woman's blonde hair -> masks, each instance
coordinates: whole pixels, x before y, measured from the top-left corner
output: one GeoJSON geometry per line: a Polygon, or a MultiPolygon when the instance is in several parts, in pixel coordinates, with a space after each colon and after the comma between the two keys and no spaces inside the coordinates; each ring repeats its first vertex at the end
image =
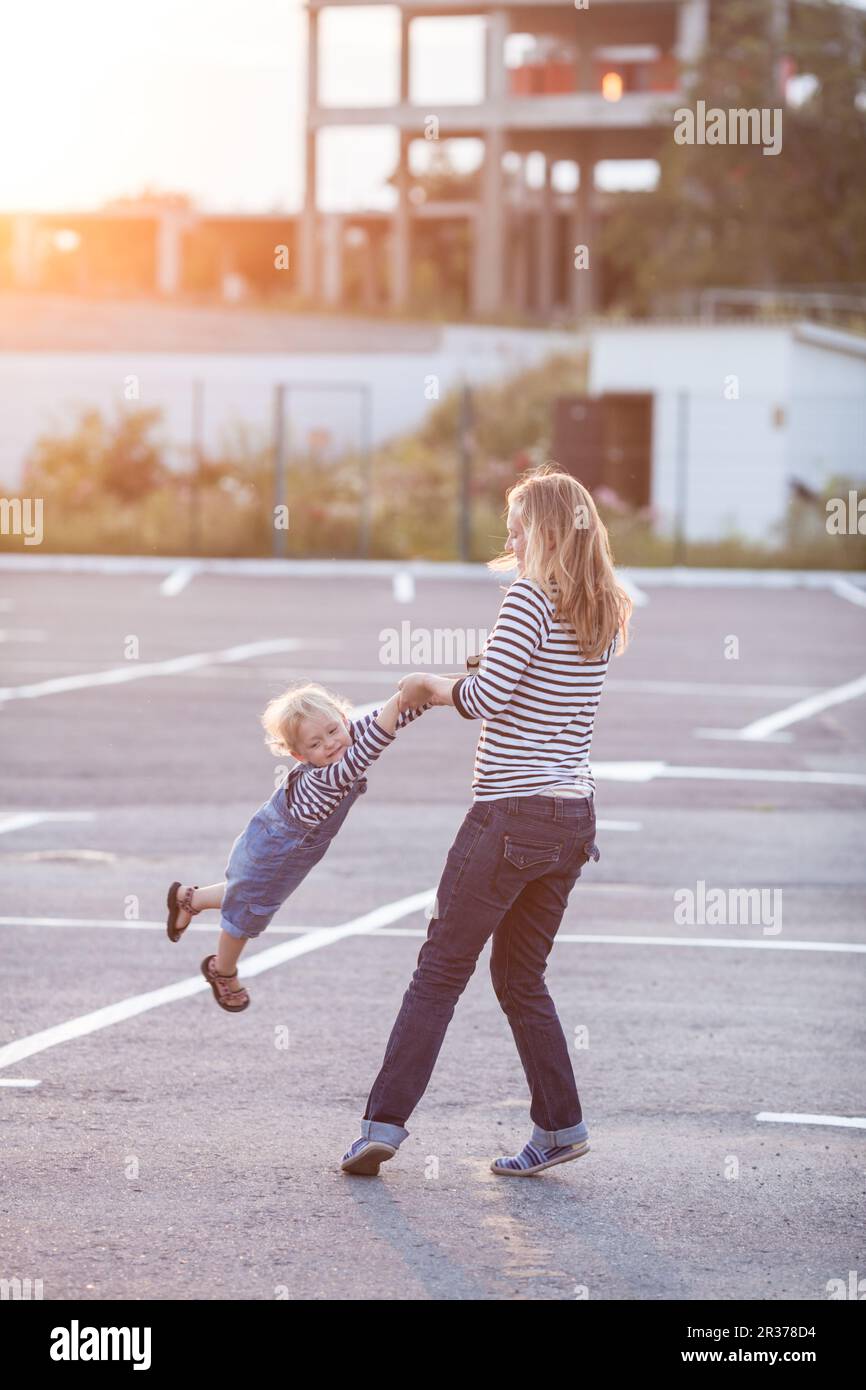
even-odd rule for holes
{"type": "Polygon", "coordinates": [[[291,755],[297,742],[300,720],[311,715],[323,714],[327,717],[336,715],[350,717],[353,706],[349,700],[328,690],[320,684],[309,682],[288,688],[284,693],[270,701],[260,719],[266,733],[266,742],[275,756],[291,755]]]}
{"type": "MultiPolygon", "coordinates": [[[[577,479],[550,461],[520,478],[506,493],[506,513],[513,503],[518,503],[526,538],[524,576],[537,581],[555,604],[556,617],[573,627],[584,659],[600,659],[617,633],[621,636],[616,650],[621,654],[628,642],[628,623],[633,607],[631,598],[617,582],[607,530],[588,491],[577,479]]],[[[494,571],[513,569],[514,555],[505,551],[487,564],[494,571]]]]}

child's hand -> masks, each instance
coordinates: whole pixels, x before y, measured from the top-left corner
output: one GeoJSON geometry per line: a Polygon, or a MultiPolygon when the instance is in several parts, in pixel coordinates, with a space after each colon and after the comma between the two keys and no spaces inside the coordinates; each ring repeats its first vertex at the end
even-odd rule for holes
{"type": "Polygon", "coordinates": [[[409,709],[416,709],[429,702],[432,694],[429,676],[422,673],[414,673],[401,679],[398,683],[399,699],[399,708],[401,713],[409,709]]]}

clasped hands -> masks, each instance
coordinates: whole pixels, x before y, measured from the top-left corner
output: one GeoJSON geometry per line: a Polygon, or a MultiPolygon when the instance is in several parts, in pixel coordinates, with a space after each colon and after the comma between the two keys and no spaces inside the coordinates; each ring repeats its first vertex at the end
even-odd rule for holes
{"type": "Polygon", "coordinates": [[[439,705],[453,705],[452,693],[453,687],[459,677],[449,676],[440,676],[430,673],[413,673],[400,679],[397,685],[399,696],[399,709],[401,713],[409,709],[416,709],[426,704],[439,705]]]}

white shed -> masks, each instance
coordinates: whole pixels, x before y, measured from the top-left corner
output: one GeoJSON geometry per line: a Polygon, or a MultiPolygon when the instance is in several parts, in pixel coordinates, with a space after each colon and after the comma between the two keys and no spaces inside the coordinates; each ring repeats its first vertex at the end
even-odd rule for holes
{"type": "Polygon", "coordinates": [[[623,415],[624,456],[639,460],[631,470],[633,501],[650,503],[656,513],[659,529],[692,540],[713,540],[735,533],[749,539],[772,539],[772,529],[783,517],[792,484],[798,482],[818,492],[834,476],[866,483],[866,337],[809,323],[740,323],[724,324],[672,323],[593,325],[590,335],[589,395],[612,403],[605,417],[623,415]]]}

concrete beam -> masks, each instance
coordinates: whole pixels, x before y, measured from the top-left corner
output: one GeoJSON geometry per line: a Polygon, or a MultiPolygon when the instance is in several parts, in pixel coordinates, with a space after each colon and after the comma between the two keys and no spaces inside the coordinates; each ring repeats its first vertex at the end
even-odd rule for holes
{"type": "MultiPolygon", "coordinates": [[[[601,94],[575,93],[508,98],[502,101],[463,105],[436,103],[440,136],[477,137],[491,130],[528,131],[633,130],[669,128],[674,109],[682,103],[683,93],[627,93],[617,103],[606,101],[601,94]]],[[[310,114],[313,127],[392,125],[416,137],[422,137],[429,107],[402,103],[384,107],[320,107],[310,114]]]]}

